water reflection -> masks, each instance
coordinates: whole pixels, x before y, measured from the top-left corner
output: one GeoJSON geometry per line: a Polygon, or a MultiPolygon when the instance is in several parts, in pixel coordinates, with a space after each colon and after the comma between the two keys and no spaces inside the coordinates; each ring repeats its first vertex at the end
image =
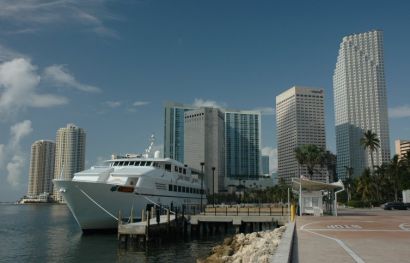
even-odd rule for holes
{"type": "Polygon", "coordinates": [[[97,262],[101,263],[108,262],[126,263],[131,262],[194,262],[198,258],[207,256],[211,248],[223,240],[223,236],[212,236],[202,240],[179,240],[165,241],[158,245],[146,248],[124,249],[119,249],[116,234],[83,235],[74,219],[65,205],[54,205],[46,204],[44,205],[0,205],[0,248],[1,262],[97,262]]]}

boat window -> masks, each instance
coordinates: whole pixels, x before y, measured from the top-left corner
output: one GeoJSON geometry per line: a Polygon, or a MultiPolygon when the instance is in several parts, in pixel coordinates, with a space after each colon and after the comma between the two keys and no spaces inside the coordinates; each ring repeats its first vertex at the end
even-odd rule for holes
{"type": "Polygon", "coordinates": [[[124,162],[122,161],[120,161],[119,164],[119,166],[123,166],[124,162]]]}
{"type": "Polygon", "coordinates": [[[181,192],[181,186],[178,186],[178,192],[181,192]]]}
{"type": "Polygon", "coordinates": [[[171,164],[165,164],[165,170],[170,171],[171,171],[171,164]]]}
{"type": "Polygon", "coordinates": [[[129,166],[134,166],[135,162],[134,161],[130,161],[129,164],[129,166]]]}
{"type": "Polygon", "coordinates": [[[172,191],[173,187],[171,184],[170,184],[168,188],[169,191],[172,191]]]}
{"type": "Polygon", "coordinates": [[[140,167],[141,166],[145,166],[146,164],[146,162],[145,161],[141,161],[140,167]]]}
{"type": "Polygon", "coordinates": [[[135,161],[135,166],[140,166],[140,162],[138,160],[136,163],[135,161]]]}
{"type": "Polygon", "coordinates": [[[146,164],[146,166],[151,166],[152,161],[151,163],[151,161],[147,161],[146,164]]]}
{"type": "Polygon", "coordinates": [[[126,160],[124,163],[124,166],[128,166],[129,164],[128,160],[127,162],[126,160]]]}
{"type": "Polygon", "coordinates": [[[179,173],[182,173],[182,169],[183,168],[179,167],[179,173]]]}
{"type": "Polygon", "coordinates": [[[182,186],[182,192],[185,192],[185,188],[186,187],[182,186]]]}
{"type": "Polygon", "coordinates": [[[177,192],[177,190],[178,186],[176,185],[173,186],[173,191],[177,192]]]}
{"type": "Polygon", "coordinates": [[[177,173],[178,171],[178,167],[176,166],[175,165],[174,169],[177,173]]]}
{"type": "Polygon", "coordinates": [[[118,161],[114,162],[114,166],[118,166],[118,162],[116,162],[118,161]]]}
{"type": "Polygon", "coordinates": [[[186,174],[186,169],[184,167],[183,172],[183,174],[186,174]]]}

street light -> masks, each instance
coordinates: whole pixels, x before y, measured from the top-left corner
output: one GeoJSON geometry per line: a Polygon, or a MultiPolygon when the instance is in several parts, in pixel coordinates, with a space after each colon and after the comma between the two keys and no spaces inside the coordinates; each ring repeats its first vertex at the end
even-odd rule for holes
{"type": "Polygon", "coordinates": [[[213,180],[213,185],[212,183],[213,187],[213,207],[215,207],[215,185],[214,180],[215,182],[214,178],[215,170],[217,168],[213,167],[212,166],[213,180]]]}
{"type": "Polygon", "coordinates": [[[203,174],[204,164],[206,163],[202,162],[200,163],[201,167],[201,192],[200,207],[200,212],[202,212],[203,206],[203,182],[204,172],[203,174]]]}

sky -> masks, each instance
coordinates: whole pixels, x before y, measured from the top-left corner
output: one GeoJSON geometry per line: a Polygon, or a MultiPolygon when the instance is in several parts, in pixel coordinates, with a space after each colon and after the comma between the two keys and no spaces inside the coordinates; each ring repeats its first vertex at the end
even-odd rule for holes
{"type": "Polygon", "coordinates": [[[147,147],[150,135],[154,132],[158,148],[163,144],[163,104],[168,101],[199,105],[212,105],[245,110],[259,109],[263,111],[262,124],[262,152],[271,156],[271,170],[276,168],[275,96],[295,85],[321,88],[325,90],[326,137],[328,149],[335,152],[335,140],[332,77],[341,40],[346,35],[380,29],[384,31],[384,48],[388,101],[391,149],[394,153],[394,139],[410,139],[410,48],[410,4],[405,1],[333,1],[274,1],[214,0],[203,1],[129,0],[2,0],[0,4],[0,201],[15,201],[27,192],[31,144],[38,139],[55,139],[57,129],[71,122],[87,131],[86,167],[96,164],[116,153],[141,152],[147,147]]]}

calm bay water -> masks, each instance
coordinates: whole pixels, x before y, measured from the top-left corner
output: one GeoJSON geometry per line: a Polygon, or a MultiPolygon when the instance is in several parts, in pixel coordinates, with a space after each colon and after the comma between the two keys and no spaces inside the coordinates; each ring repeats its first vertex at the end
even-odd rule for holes
{"type": "Polygon", "coordinates": [[[218,244],[223,240],[223,236],[217,236],[211,237],[206,240],[193,240],[189,241],[177,240],[173,242],[165,242],[159,246],[151,247],[134,251],[119,249],[116,234],[105,234],[83,235],[67,207],[63,205],[39,204],[37,205],[0,205],[0,262],[97,262],[101,263],[108,262],[118,262],[122,263],[131,262],[195,262],[197,258],[206,257],[212,247],[218,244]]]}

